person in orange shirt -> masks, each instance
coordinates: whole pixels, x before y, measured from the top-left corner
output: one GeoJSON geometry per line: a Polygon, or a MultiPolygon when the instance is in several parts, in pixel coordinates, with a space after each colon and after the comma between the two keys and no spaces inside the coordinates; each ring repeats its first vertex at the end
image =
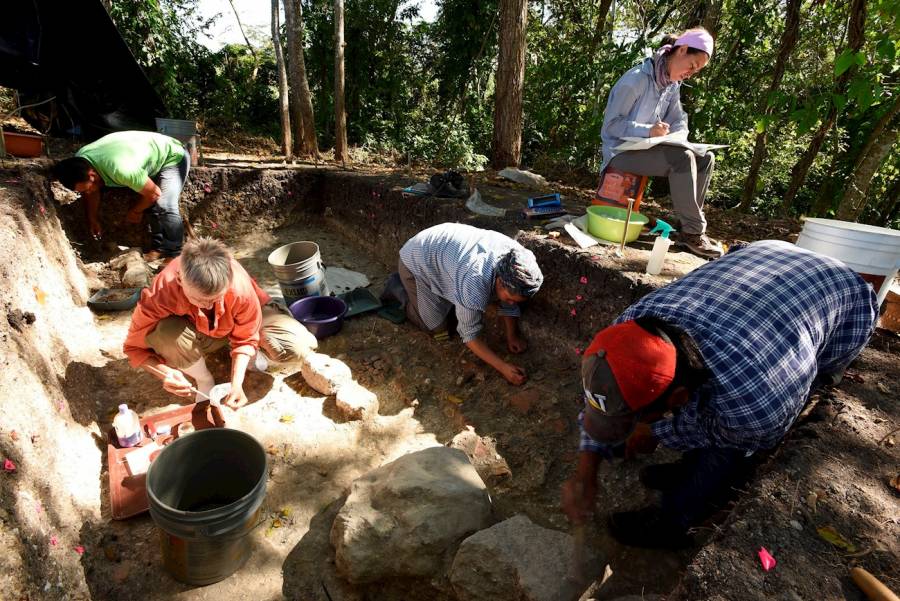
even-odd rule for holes
{"type": "Polygon", "coordinates": [[[191,395],[191,384],[184,374],[194,378],[198,390],[205,394],[216,384],[204,360],[205,355],[230,345],[232,362],[231,375],[231,392],[223,401],[228,407],[239,408],[248,402],[242,386],[251,358],[263,369],[268,359],[280,362],[296,361],[317,345],[315,337],[284,308],[271,300],[220,241],[210,238],[200,238],[186,243],[180,256],[171,261],[154,279],[150,288],[144,290],[133,315],[123,349],[133,367],[142,369],[161,379],[164,390],[182,397],[191,395]]]}

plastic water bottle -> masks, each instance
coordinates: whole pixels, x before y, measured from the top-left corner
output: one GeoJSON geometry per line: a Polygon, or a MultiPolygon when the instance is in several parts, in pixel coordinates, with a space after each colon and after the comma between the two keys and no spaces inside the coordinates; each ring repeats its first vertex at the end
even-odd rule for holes
{"type": "Polygon", "coordinates": [[[142,436],[139,418],[137,414],[128,408],[127,404],[120,404],[118,408],[119,410],[113,421],[113,425],[115,430],[119,446],[124,448],[136,446],[142,441],[142,436]]]}
{"type": "Polygon", "coordinates": [[[665,258],[667,252],[672,243],[669,236],[673,229],[671,225],[661,220],[657,220],[655,227],[651,231],[651,233],[659,231],[660,235],[655,240],[646,269],[646,273],[650,275],[658,275],[661,271],[665,258]]]}

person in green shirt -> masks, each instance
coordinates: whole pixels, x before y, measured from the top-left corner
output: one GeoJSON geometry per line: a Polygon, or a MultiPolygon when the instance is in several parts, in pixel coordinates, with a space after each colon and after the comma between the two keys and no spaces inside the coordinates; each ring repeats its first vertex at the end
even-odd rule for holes
{"type": "Polygon", "coordinates": [[[139,224],[146,212],[151,232],[151,250],[145,257],[149,260],[178,256],[183,243],[184,227],[179,208],[179,198],[189,172],[189,155],[179,141],[163,134],[141,131],[123,131],[109,134],[79,149],[73,157],[59,161],[52,171],[62,185],[80,194],[85,201],[86,216],[92,236],[99,239],[101,228],[98,217],[101,190],[106,187],[126,187],[138,193],[140,197],[125,217],[128,223],[139,224]]]}

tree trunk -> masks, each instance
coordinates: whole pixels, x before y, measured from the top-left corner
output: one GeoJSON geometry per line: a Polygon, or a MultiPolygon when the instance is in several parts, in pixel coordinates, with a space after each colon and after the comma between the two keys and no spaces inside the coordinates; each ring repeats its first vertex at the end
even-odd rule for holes
{"type": "Polygon", "coordinates": [[[683,23],[685,29],[701,26],[708,30],[715,38],[718,31],[722,9],[721,0],[699,0],[686,12],[683,23]]]}
{"type": "Polygon", "coordinates": [[[271,22],[273,45],[278,75],[279,91],[279,99],[282,135],[281,144],[282,152],[287,160],[293,159],[292,135],[289,102],[289,91],[286,68],[280,34],[280,19],[279,10],[280,0],[272,0],[272,13],[271,22]]]}
{"type": "MultiPolygon", "coordinates": [[[[818,154],[826,138],[829,131],[836,121],[838,109],[832,100],[827,116],[816,132],[806,150],[799,160],[792,169],[790,183],[782,203],[782,211],[787,213],[791,207],[794,199],[804,183],[809,170],[818,154]]],[[[866,0],[851,0],[848,28],[848,42],[847,47],[854,52],[858,52],[863,46],[867,7],[866,0]]],[[[834,93],[839,95],[844,93],[855,67],[850,67],[837,80],[834,93]]]]}
{"type": "Polygon", "coordinates": [[[334,0],[335,46],[335,71],[334,75],[335,83],[334,101],[335,115],[335,160],[339,160],[343,164],[347,162],[349,158],[347,140],[344,90],[344,0],[334,0]]]}
{"type": "Polygon", "coordinates": [[[284,0],[288,40],[289,66],[289,79],[291,90],[291,104],[297,135],[294,140],[295,153],[317,158],[318,154],[313,107],[306,72],[303,47],[304,43],[304,31],[302,17],[302,7],[301,0],[284,0]]]}
{"type": "Polygon", "coordinates": [[[527,15],[527,0],[500,0],[500,21],[499,50],[495,96],[492,162],[493,168],[500,169],[509,166],[518,166],[521,159],[522,107],[525,59],[525,34],[527,15]]]}
{"type": "Polygon", "coordinates": [[[258,55],[246,35],[238,13],[234,5],[233,0],[228,0],[234,14],[238,27],[247,47],[253,58],[254,66],[251,76],[251,81],[255,81],[258,73],[259,63],[258,55]]]}
{"type": "MultiPolygon", "coordinates": [[[[769,117],[773,111],[773,107],[771,103],[771,95],[778,90],[786,68],[787,62],[799,37],[799,16],[802,0],[787,0],[785,28],[781,38],[772,79],[764,97],[766,103],[763,117],[769,117]]],[[[744,188],[739,210],[745,212],[749,209],[756,192],[756,187],[761,166],[766,154],[767,136],[769,127],[767,123],[762,132],[757,134],[754,150],[749,172],[744,184],[744,188]]]]}
{"type": "Polygon", "coordinates": [[[858,157],[838,208],[837,218],[843,220],[856,221],[866,204],[866,194],[872,179],[900,135],[900,96],[896,96],[891,107],[875,126],[858,157]]]}

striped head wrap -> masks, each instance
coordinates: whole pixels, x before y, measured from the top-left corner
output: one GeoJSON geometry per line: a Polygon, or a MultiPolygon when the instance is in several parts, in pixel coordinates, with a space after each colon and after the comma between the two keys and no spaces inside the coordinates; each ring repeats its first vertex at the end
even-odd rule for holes
{"type": "Polygon", "coordinates": [[[513,294],[529,298],[536,294],[543,282],[543,275],[532,252],[524,248],[511,248],[499,261],[496,268],[496,275],[504,286],[513,294]]]}

